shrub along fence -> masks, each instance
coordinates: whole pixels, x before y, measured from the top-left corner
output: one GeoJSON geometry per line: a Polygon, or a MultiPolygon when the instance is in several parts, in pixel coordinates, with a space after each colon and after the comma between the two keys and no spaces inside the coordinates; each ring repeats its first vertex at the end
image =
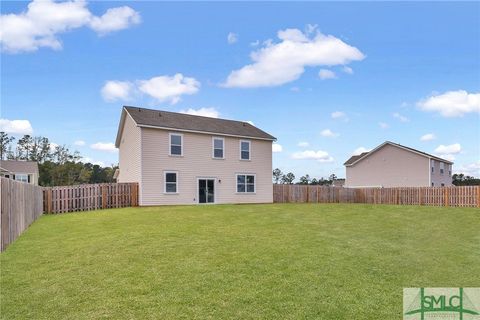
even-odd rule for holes
{"type": "Polygon", "coordinates": [[[355,203],[378,204],[415,205],[447,206],[466,207],[480,207],[480,186],[438,187],[407,187],[385,188],[354,188],[332,187],[305,185],[295,185],[273,184],[273,197],[275,203],[355,203]]]}
{"type": "Polygon", "coordinates": [[[94,184],[67,186],[53,187],[43,188],[44,202],[44,213],[60,213],[84,211],[112,208],[116,208],[138,206],[138,183],[111,183],[109,184],[94,184]]]}
{"type": "Polygon", "coordinates": [[[0,251],[4,251],[8,245],[14,241],[26,228],[42,215],[43,211],[43,204],[42,187],[37,186],[30,184],[16,181],[1,177],[0,180],[0,240],[0,251]]]}

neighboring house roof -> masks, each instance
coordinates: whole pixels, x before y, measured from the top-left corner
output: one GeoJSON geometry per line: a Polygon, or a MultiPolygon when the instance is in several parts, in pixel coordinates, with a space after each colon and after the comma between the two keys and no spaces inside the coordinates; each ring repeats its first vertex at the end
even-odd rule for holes
{"type": "Polygon", "coordinates": [[[450,164],[453,164],[453,162],[443,159],[434,155],[429,154],[419,150],[388,141],[386,141],[374,149],[368,152],[364,152],[359,155],[355,155],[349,158],[344,164],[346,166],[350,166],[364,159],[386,145],[389,145],[400,148],[404,150],[418,154],[427,158],[432,159],[450,164]]]}
{"type": "Polygon", "coordinates": [[[9,160],[0,160],[0,166],[2,169],[11,173],[23,173],[38,174],[38,166],[37,162],[33,161],[9,160]]]}
{"type": "Polygon", "coordinates": [[[364,152],[359,155],[355,155],[348,159],[344,164],[345,165],[349,165],[355,162],[359,159],[363,157],[364,156],[370,152],[364,152]]]}
{"type": "Polygon", "coordinates": [[[125,117],[125,113],[129,114],[138,126],[145,127],[191,132],[214,134],[266,140],[276,140],[276,138],[260,129],[246,122],[215,118],[178,113],[159,110],[148,109],[128,106],[124,106],[116,141],[116,146],[119,147],[119,141],[125,117]]]}

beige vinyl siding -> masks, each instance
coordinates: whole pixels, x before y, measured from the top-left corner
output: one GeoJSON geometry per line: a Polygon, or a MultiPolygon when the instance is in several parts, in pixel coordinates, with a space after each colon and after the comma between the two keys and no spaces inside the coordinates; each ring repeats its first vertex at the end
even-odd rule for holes
{"type": "Polygon", "coordinates": [[[140,159],[141,151],[140,152],[141,144],[141,130],[134,122],[131,117],[127,113],[125,120],[123,130],[120,141],[119,152],[119,166],[120,172],[117,181],[120,182],[140,182],[141,172],[141,163],[140,159]]]}
{"type": "Polygon", "coordinates": [[[429,186],[429,181],[430,159],[415,153],[388,144],[361,160],[352,166],[346,166],[346,187],[376,186],[381,187],[400,187],[429,186]]]}
{"type": "Polygon", "coordinates": [[[224,159],[213,159],[212,152],[213,135],[196,133],[183,132],[183,156],[169,156],[169,134],[176,131],[148,128],[142,128],[142,190],[141,205],[157,205],[194,204],[198,202],[197,178],[215,178],[215,203],[271,203],[273,199],[273,193],[271,176],[272,168],[272,141],[250,139],[251,143],[251,161],[240,160],[240,141],[245,139],[224,136],[224,159]],[[236,194],[236,173],[256,174],[256,194],[236,194]],[[177,194],[164,194],[164,174],[165,170],[178,172],[177,194]]]}

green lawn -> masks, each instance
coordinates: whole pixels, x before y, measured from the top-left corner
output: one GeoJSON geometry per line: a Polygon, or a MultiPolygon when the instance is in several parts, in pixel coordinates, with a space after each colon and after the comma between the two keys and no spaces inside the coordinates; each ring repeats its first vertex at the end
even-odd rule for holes
{"type": "Polygon", "coordinates": [[[6,319],[89,319],[96,318],[129,319],[401,319],[403,287],[439,287],[480,286],[480,211],[474,208],[447,208],[400,206],[283,204],[279,205],[238,205],[132,208],[43,216],[1,255],[1,318],[6,319]]]}

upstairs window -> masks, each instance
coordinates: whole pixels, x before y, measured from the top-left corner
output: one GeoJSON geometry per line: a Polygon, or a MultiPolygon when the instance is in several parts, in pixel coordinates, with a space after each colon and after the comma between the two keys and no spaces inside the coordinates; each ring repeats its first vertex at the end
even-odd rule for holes
{"type": "Polygon", "coordinates": [[[434,166],[435,164],[434,160],[431,160],[431,173],[434,173],[434,166]]]}
{"type": "Polygon", "coordinates": [[[213,138],[213,158],[220,159],[224,159],[224,138],[213,138]]]}
{"type": "Polygon", "coordinates": [[[450,164],[448,165],[449,171],[449,176],[451,176],[452,172],[452,165],[450,164]]]}
{"type": "Polygon", "coordinates": [[[250,141],[242,140],[240,142],[240,159],[243,160],[250,160],[250,151],[251,143],[250,141]]]}
{"type": "Polygon", "coordinates": [[[170,155],[177,156],[182,156],[183,154],[183,136],[182,134],[178,134],[170,133],[170,155]]]}
{"type": "Polygon", "coordinates": [[[255,193],[255,175],[241,174],[237,174],[237,193],[255,193]]]}
{"type": "Polygon", "coordinates": [[[178,185],[177,172],[164,172],[164,182],[165,180],[164,188],[164,192],[167,193],[177,193],[178,191],[178,185]]]}
{"type": "Polygon", "coordinates": [[[443,175],[444,173],[444,168],[445,164],[442,162],[440,162],[440,174],[443,175]]]}

